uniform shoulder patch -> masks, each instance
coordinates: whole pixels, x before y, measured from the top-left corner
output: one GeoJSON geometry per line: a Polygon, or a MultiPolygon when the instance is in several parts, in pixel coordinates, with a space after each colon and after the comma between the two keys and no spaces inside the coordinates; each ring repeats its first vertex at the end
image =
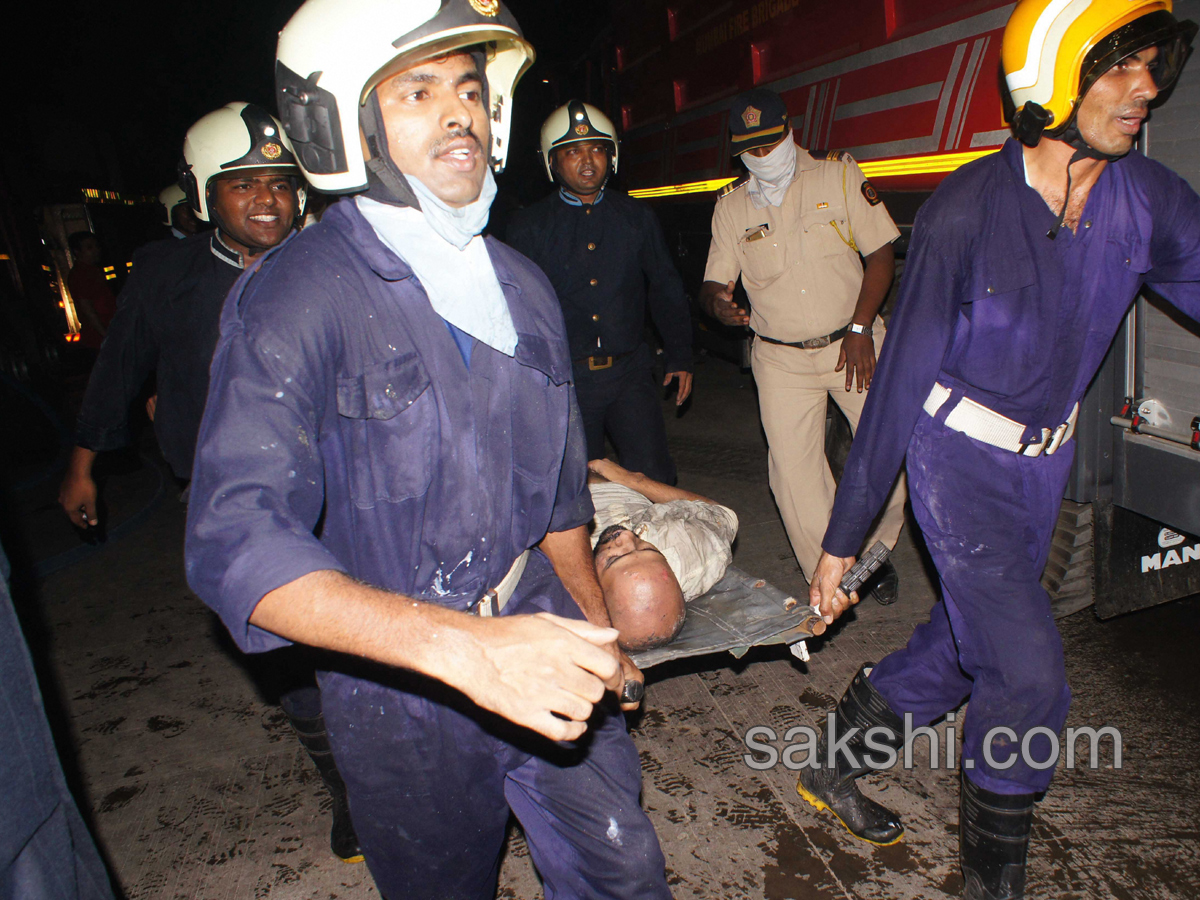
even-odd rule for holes
{"type": "Polygon", "coordinates": [[[746,185],[749,180],[749,176],[747,175],[739,178],[727,185],[718,192],[718,199],[722,198],[734,191],[746,185]]]}
{"type": "Polygon", "coordinates": [[[819,161],[848,162],[853,162],[853,158],[849,152],[844,150],[838,149],[827,150],[823,149],[810,149],[808,152],[812,158],[819,161]]]}
{"type": "Polygon", "coordinates": [[[868,180],[863,180],[861,187],[861,191],[864,197],[872,207],[879,204],[883,201],[874,187],[868,180]]]}

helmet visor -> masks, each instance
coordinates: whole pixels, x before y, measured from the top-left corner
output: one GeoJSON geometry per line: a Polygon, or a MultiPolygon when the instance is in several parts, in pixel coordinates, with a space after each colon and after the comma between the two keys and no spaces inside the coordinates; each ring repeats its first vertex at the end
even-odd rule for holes
{"type": "Polygon", "coordinates": [[[1197,24],[1190,21],[1178,22],[1171,13],[1159,10],[1140,17],[1119,27],[1097,43],[1088,53],[1082,66],[1079,96],[1080,101],[1094,83],[1106,72],[1122,60],[1151,46],[1158,46],[1159,52],[1149,68],[1157,90],[1163,91],[1170,87],[1177,78],[1189,54],[1191,43],[1197,32],[1197,24]]]}

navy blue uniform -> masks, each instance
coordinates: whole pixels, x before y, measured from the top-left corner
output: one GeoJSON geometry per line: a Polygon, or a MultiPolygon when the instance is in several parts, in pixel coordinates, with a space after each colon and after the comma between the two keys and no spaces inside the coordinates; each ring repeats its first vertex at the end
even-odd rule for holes
{"type": "Polygon", "coordinates": [[[113,896],[104,865],[67,786],[52,739],[30,655],[19,624],[8,587],[9,567],[4,551],[0,547],[0,680],[5,700],[0,705],[0,784],[4,785],[0,814],[0,896],[25,900],[112,900],[113,896]]]}
{"type": "Polygon", "coordinates": [[[129,444],[128,411],[152,371],[156,372],[157,394],[154,429],[161,451],[177,477],[190,479],[194,448],[207,394],[209,367],[218,337],[220,314],[226,296],[243,270],[241,255],[223,245],[212,231],[185,239],[156,242],[136,252],[130,278],[119,296],[117,313],[111,322],[90,377],[76,429],[76,444],[99,453],[129,444]]]}
{"type": "Polygon", "coordinates": [[[574,380],[587,435],[588,456],[603,457],[606,429],[623,466],[669,484],[675,482],[675,470],[667,449],[660,403],[660,389],[651,376],[652,358],[644,338],[647,305],[664,345],[665,371],[692,371],[691,324],[688,302],[651,207],[615,190],[602,191],[594,204],[584,205],[562,189],[513,216],[507,235],[509,243],[539,265],[550,280],[562,306],[574,369],[574,380]],[[612,367],[596,370],[596,360],[612,357],[612,367]]]}
{"type": "MultiPolygon", "coordinates": [[[[468,361],[408,266],[384,246],[351,199],[331,208],[320,221],[275,250],[236,288],[223,314],[209,405],[201,429],[189,516],[186,559],[189,583],[222,618],[242,650],[270,650],[287,642],[248,623],[262,596],[315,570],[335,570],[384,589],[464,611],[501,580],[517,556],[552,532],[588,523],[593,510],[586,484],[586,459],[561,317],[551,289],[535,266],[492,239],[487,245],[519,335],[515,360],[473,341],[468,361]]],[[[382,893],[393,898],[491,897],[510,807],[522,821],[549,896],[667,897],[658,840],[638,803],[641,767],[616,708],[597,713],[582,750],[542,746],[530,733],[496,720],[430,680],[350,662],[342,671],[319,673],[322,707],[362,848],[382,893]]],[[[541,612],[583,618],[544,555],[535,550],[505,614],[541,612]]]]}
{"type": "MultiPolygon", "coordinates": [[[[1065,421],[1088,387],[1138,290],[1146,283],[1193,319],[1200,316],[1200,198],[1179,176],[1136,153],[1107,165],[1091,191],[1076,234],[1064,228],[1053,241],[1046,236],[1057,218],[1026,181],[1021,145],[1010,139],[1000,152],[970,164],[947,178],[918,214],[896,309],[822,545],[832,556],[853,556],[906,457],[912,505],[941,579],[942,595],[927,624],[918,627],[906,648],[885,658],[869,676],[898,714],[912,713],[916,725],[926,724],[971,697],[964,730],[963,760],[975,784],[1006,795],[1043,791],[1054,768],[1032,768],[1019,759],[1011,768],[991,767],[983,757],[984,736],[995,726],[1011,727],[1017,739],[996,738],[992,757],[1002,764],[1036,726],[1061,732],[1069,704],[1061,642],[1041,579],[1074,451],[1073,440],[1052,456],[1026,457],[975,440],[944,426],[946,417],[963,396],[1027,426],[1023,440],[1033,442],[1065,421]],[[936,382],[952,392],[932,417],[922,407],[936,382]]],[[[1035,761],[1050,756],[1049,739],[1035,734],[1030,744],[1035,761]]]]}

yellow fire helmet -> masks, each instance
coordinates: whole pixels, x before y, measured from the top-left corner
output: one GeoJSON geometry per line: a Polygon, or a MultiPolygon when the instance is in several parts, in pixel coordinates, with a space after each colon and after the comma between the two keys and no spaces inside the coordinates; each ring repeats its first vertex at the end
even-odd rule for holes
{"type": "Polygon", "coordinates": [[[1080,102],[1097,79],[1123,58],[1154,45],[1161,51],[1153,66],[1153,76],[1160,91],[1170,86],[1179,74],[1198,26],[1193,22],[1174,19],[1171,0],[1019,0],[1006,26],[1002,46],[1002,67],[1014,107],[1013,125],[1017,138],[1027,145],[1035,146],[1042,135],[1063,139],[1073,125],[1080,102]]]}
{"type": "Polygon", "coordinates": [[[610,174],[617,173],[619,153],[619,146],[614,125],[608,117],[596,107],[578,100],[572,100],[551,113],[543,124],[540,135],[540,147],[542,159],[548,178],[554,179],[551,164],[551,153],[554,148],[577,142],[602,140],[611,143],[610,174]]]}

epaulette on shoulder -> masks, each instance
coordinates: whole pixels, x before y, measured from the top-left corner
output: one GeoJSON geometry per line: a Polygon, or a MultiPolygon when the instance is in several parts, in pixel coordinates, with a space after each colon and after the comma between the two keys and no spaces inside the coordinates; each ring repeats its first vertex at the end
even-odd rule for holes
{"type": "Polygon", "coordinates": [[[727,185],[718,192],[718,199],[722,198],[734,191],[748,184],[749,180],[749,175],[744,175],[727,185]]]}
{"type": "Polygon", "coordinates": [[[827,150],[813,149],[808,151],[812,158],[819,161],[829,161],[854,162],[852,155],[846,150],[837,149],[827,150]]]}

